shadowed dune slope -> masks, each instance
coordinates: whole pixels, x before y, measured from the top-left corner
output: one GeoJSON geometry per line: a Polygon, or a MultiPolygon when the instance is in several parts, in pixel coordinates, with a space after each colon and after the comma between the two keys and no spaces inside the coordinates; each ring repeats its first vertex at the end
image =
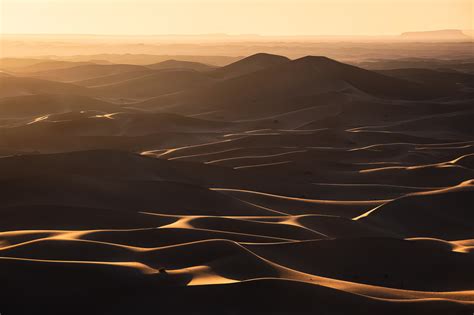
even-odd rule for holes
{"type": "MultiPolygon", "coordinates": [[[[154,134],[161,132],[202,133],[209,132],[218,132],[222,130],[231,130],[238,128],[238,124],[205,120],[173,114],[159,113],[150,113],[136,112],[118,107],[118,106],[95,100],[85,98],[73,99],[66,104],[73,106],[72,102],[78,101],[78,106],[81,110],[80,104],[85,105],[82,111],[65,112],[61,113],[59,108],[57,114],[46,115],[32,121],[28,124],[2,130],[4,135],[15,138],[28,137],[33,137],[38,135],[52,137],[59,136],[140,136],[154,134]],[[88,111],[89,108],[96,108],[103,111],[88,111]],[[110,114],[104,114],[112,109],[117,111],[110,114]],[[93,106],[94,103],[99,104],[97,107],[93,106]]],[[[60,105],[64,104],[60,98],[56,97],[51,97],[53,101],[57,100],[60,105]]],[[[49,104],[54,105],[51,101],[49,104]]]]}
{"type": "Polygon", "coordinates": [[[285,57],[281,56],[263,53],[260,53],[253,55],[212,71],[210,74],[215,77],[223,79],[228,79],[259,71],[260,70],[278,65],[283,64],[289,61],[289,59],[285,57]]]}
{"type": "Polygon", "coordinates": [[[9,71],[22,74],[30,74],[41,71],[45,71],[62,69],[85,65],[90,65],[92,62],[82,62],[64,61],[56,60],[34,59],[28,59],[2,58],[0,61],[0,67],[9,71]]]}
{"type": "Polygon", "coordinates": [[[404,240],[377,238],[348,238],[340,239],[311,241],[296,243],[291,243],[256,245],[244,245],[250,250],[279,264],[311,274],[323,275],[328,277],[389,287],[414,290],[453,291],[471,289],[472,280],[469,270],[474,263],[472,254],[466,254],[452,251],[451,244],[432,239],[414,240],[404,240]],[[398,259],[403,256],[407,259],[398,259]],[[446,273],[447,268],[450,272],[446,273]]]}
{"type": "MultiPolygon", "coordinates": [[[[219,314],[407,314],[472,315],[474,308],[474,180],[473,87],[470,74],[442,68],[467,69],[471,60],[441,60],[416,58],[369,61],[361,64],[388,69],[395,65],[427,65],[426,69],[366,70],[324,57],[309,56],[294,60],[271,54],[257,54],[218,69],[194,61],[241,59],[236,57],[172,57],[190,62],[171,60],[169,56],[103,54],[94,56],[64,56],[65,60],[105,59],[117,62],[137,62],[145,66],[103,63],[85,65],[36,59],[0,60],[0,67],[40,69],[35,74],[75,84],[15,76],[16,71],[0,77],[0,314],[219,314]]],[[[410,54],[420,53],[413,44],[410,54]]]]}
{"type": "Polygon", "coordinates": [[[213,80],[206,75],[198,72],[186,70],[172,70],[161,71],[148,75],[112,84],[92,88],[92,90],[96,95],[112,97],[137,98],[149,98],[171,93],[174,93],[188,89],[192,89],[209,85],[213,80]]]}
{"type": "Polygon", "coordinates": [[[143,66],[122,64],[104,65],[88,64],[90,65],[83,65],[75,67],[66,68],[62,69],[51,70],[29,74],[31,76],[49,80],[68,82],[78,81],[90,79],[109,75],[146,70],[147,68],[143,66]]]}
{"type": "Polygon", "coordinates": [[[17,96],[0,99],[0,109],[2,117],[33,117],[44,116],[50,114],[58,114],[73,111],[88,111],[86,110],[100,111],[106,113],[120,110],[120,107],[106,102],[85,96],[64,94],[55,95],[53,94],[43,94],[39,95],[31,95],[17,96]]]}
{"type": "Polygon", "coordinates": [[[427,98],[434,97],[430,90],[421,84],[387,76],[338,62],[325,57],[308,56],[303,58],[274,65],[257,71],[220,82],[206,89],[149,100],[139,105],[145,107],[164,107],[173,110],[192,113],[196,113],[196,103],[206,107],[200,110],[222,110],[229,111],[246,118],[251,114],[258,115],[279,113],[314,106],[318,96],[329,92],[348,93],[362,93],[382,97],[400,99],[427,98]],[[247,116],[243,116],[245,112],[247,116]]]}
{"type": "MultiPolygon", "coordinates": [[[[65,306],[82,297],[82,303],[70,311],[74,314],[80,314],[92,308],[97,312],[112,311],[117,314],[127,314],[131,312],[147,312],[156,309],[156,301],[150,302],[160,295],[160,309],[169,314],[179,312],[201,312],[220,314],[223,307],[227,310],[243,314],[263,312],[277,312],[291,314],[295,312],[310,314],[310,310],[319,309],[325,311],[342,313],[349,311],[354,314],[364,314],[368,312],[383,312],[387,314],[399,314],[401,310],[406,314],[418,314],[427,310],[432,314],[468,314],[469,307],[446,301],[432,300],[410,303],[381,301],[301,282],[270,279],[264,279],[227,285],[183,287],[169,285],[169,281],[161,280],[154,284],[147,275],[139,275],[135,269],[125,266],[103,265],[67,264],[62,268],[55,268],[58,264],[45,262],[15,261],[6,259],[1,261],[7,267],[10,275],[26,269],[31,271],[18,280],[19,285],[34,274],[35,283],[48,283],[47,289],[37,285],[29,287],[27,292],[21,291],[31,296],[32,304],[28,306],[13,298],[20,288],[12,288],[8,296],[12,297],[5,310],[14,310],[19,313],[27,314],[32,309],[31,305],[37,305],[48,295],[37,296],[37,292],[48,292],[61,298],[55,305],[43,308],[58,314],[57,307],[65,306]],[[204,303],[211,296],[220,303],[204,303]],[[235,303],[235,296],[240,296],[241,303],[235,303]],[[120,307],[116,302],[117,298],[121,299],[120,307]],[[96,279],[92,283],[85,279],[96,279]],[[288,298],[288,292],[294,293],[288,298]],[[184,299],[189,303],[181,303],[184,299]]],[[[12,279],[5,275],[1,275],[4,280],[12,279]]]]}
{"type": "Polygon", "coordinates": [[[410,69],[403,69],[383,70],[378,72],[382,74],[416,82],[428,84],[432,86],[446,89],[448,88],[452,89],[456,89],[463,86],[474,87],[474,75],[460,72],[447,72],[437,71],[429,69],[422,69],[412,68],[410,69]]]}
{"type": "Polygon", "coordinates": [[[203,63],[187,61],[177,60],[170,59],[172,60],[170,60],[165,61],[149,65],[146,67],[155,70],[179,69],[183,69],[199,71],[208,71],[212,70],[216,68],[215,66],[208,65],[203,63]]]}
{"type": "Polygon", "coordinates": [[[73,83],[77,85],[88,87],[96,87],[103,86],[120,83],[126,81],[142,77],[156,73],[156,70],[148,69],[144,69],[136,71],[129,71],[121,73],[114,74],[101,76],[83,80],[74,81],[73,83]]]}
{"type": "Polygon", "coordinates": [[[357,219],[386,230],[389,230],[405,237],[430,237],[451,240],[474,238],[474,220],[472,208],[473,195],[474,191],[472,181],[468,181],[456,187],[428,192],[418,193],[411,194],[378,207],[362,216],[357,219]]]}
{"type": "Polygon", "coordinates": [[[474,117],[474,112],[471,107],[469,110],[461,111],[455,111],[447,113],[427,116],[398,122],[385,125],[386,126],[375,126],[358,128],[357,130],[378,130],[386,132],[401,132],[418,136],[429,136],[437,138],[452,139],[461,140],[459,139],[472,140],[474,136],[471,126],[471,122],[474,117]]]}
{"type": "Polygon", "coordinates": [[[71,84],[33,78],[19,77],[0,77],[0,98],[18,96],[39,94],[82,95],[89,95],[90,91],[86,88],[71,84]]]}

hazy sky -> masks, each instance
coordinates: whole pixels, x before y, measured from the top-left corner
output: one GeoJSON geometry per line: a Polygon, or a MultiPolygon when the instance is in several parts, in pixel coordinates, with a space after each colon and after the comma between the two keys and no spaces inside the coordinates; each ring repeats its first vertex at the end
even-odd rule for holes
{"type": "Polygon", "coordinates": [[[1,12],[1,33],[100,34],[199,34],[219,33],[240,34],[282,35],[381,35],[396,34],[406,31],[445,29],[474,29],[474,0],[0,0],[1,12]]]}

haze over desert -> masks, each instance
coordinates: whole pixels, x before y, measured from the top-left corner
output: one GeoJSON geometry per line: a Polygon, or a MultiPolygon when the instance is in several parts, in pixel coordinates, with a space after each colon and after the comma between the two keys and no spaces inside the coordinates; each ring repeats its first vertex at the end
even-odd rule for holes
{"type": "Polygon", "coordinates": [[[7,0],[2,5],[0,70],[0,315],[33,314],[435,314],[474,314],[474,56],[472,2],[463,0],[369,1],[284,0],[180,1],[73,0],[68,4],[59,1],[7,0]]]}

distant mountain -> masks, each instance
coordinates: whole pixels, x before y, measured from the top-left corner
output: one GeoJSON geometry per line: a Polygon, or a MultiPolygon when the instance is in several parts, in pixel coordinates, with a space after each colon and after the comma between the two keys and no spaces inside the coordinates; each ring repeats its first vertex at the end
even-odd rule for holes
{"type": "Polygon", "coordinates": [[[247,74],[261,70],[270,67],[288,62],[290,60],[286,57],[263,53],[258,53],[218,69],[214,70],[211,74],[212,76],[223,79],[227,79],[247,74]]]}
{"type": "Polygon", "coordinates": [[[401,34],[402,39],[417,40],[432,40],[439,41],[444,40],[467,41],[473,39],[467,35],[462,32],[464,31],[453,29],[448,30],[425,31],[421,32],[406,32],[401,34]]]}
{"type": "Polygon", "coordinates": [[[203,63],[187,61],[175,60],[168,60],[166,61],[165,61],[149,65],[147,67],[154,70],[158,70],[179,69],[183,69],[199,71],[208,71],[212,70],[216,68],[215,66],[208,65],[203,63]]]}

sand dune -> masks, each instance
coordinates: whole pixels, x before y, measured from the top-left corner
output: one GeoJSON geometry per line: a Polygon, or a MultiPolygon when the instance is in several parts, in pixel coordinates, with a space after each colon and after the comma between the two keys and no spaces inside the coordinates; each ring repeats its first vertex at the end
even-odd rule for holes
{"type": "Polygon", "coordinates": [[[367,208],[374,207],[383,203],[387,200],[361,201],[341,201],[308,199],[295,197],[282,196],[252,191],[225,189],[218,189],[217,187],[216,191],[222,192],[246,201],[289,214],[324,214],[345,216],[350,217],[353,213],[357,213],[367,208]]]}
{"type": "Polygon", "coordinates": [[[474,63],[472,62],[472,58],[450,59],[426,58],[396,58],[392,59],[380,58],[382,59],[364,61],[359,63],[360,66],[370,69],[383,70],[412,69],[425,69],[440,70],[448,72],[449,71],[457,71],[474,74],[474,63]]]}
{"type": "Polygon", "coordinates": [[[196,103],[206,106],[206,110],[224,110],[240,118],[243,113],[254,116],[287,112],[291,110],[297,110],[317,104],[317,95],[330,92],[350,93],[364,93],[376,96],[399,99],[426,98],[431,97],[428,89],[417,83],[386,76],[359,68],[348,65],[323,57],[308,56],[303,58],[271,66],[258,71],[236,77],[216,84],[207,89],[187,93],[183,93],[159,99],[152,99],[142,104],[143,107],[165,107],[173,110],[188,113],[195,113],[196,103]],[[236,108],[232,107],[237,107],[239,111],[235,113],[236,108]],[[292,107],[287,106],[292,103],[292,107]]]}
{"type": "Polygon", "coordinates": [[[35,95],[0,99],[0,108],[4,109],[4,118],[0,122],[3,126],[0,130],[0,144],[22,151],[35,150],[45,153],[94,149],[112,149],[136,151],[141,151],[151,147],[155,148],[203,143],[215,140],[228,132],[236,131],[251,125],[244,123],[232,123],[213,121],[164,113],[148,113],[128,107],[124,107],[88,97],[53,95],[35,95]],[[40,101],[49,104],[44,106],[38,106],[40,101]]]}
{"type": "Polygon", "coordinates": [[[44,71],[32,73],[27,74],[30,76],[48,80],[52,80],[64,82],[69,82],[85,80],[104,76],[146,70],[147,68],[142,66],[134,65],[121,64],[105,65],[87,64],[78,66],[44,71]]]}
{"type": "Polygon", "coordinates": [[[87,95],[91,92],[84,88],[76,85],[32,78],[14,77],[0,77],[0,98],[19,96],[39,94],[80,95],[87,95]]]}
{"type": "MultiPolygon", "coordinates": [[[[135,261],[120,262],[106,261],[57,260],[34,258],[1,258],[2,262],[8,264],[14,270],[22,265],[33,264],[38,267],[48,268],[60,264],[65,267],[59,269],[68,274],[70,270],[82,270],[81,274],[98,271],[102,274],[99,278],[102,282],[115,273],[121,274],[122,278],[115,278],[114,285],[120,285],[122,290],[136,286],[144,287],[148,289],[163,287],[166,283],[178,285],[187,283],[189,286],[214,285],[253,280],[252,277],[262,275],[266,278],[289,277],[287,279],[303,281],[309,284],[317,283],[324,287],[340,291],[342,287],[358,296],[364,296],[370,300],[395,301],[406,300],[423,301],[425,295],[422,291],[386,289],[379,293],[375,293],[376,286],[368,286],[354,282],[344,282],[296,271],[272,262],[233,242],[217,240],[190,243],[174,246],[143,250],[139,248],[123,247],[118,247],[114,245],[87,243],[73,241],[75,247],[63,246],[72,241],[43,241],[39,243],[31,243],[16,247],[16,253],[21,255],[20,250],[23,246],[27,247],[36,246],[42,253],[44,248],[50,248],[48,252],[62,253],[64,257],[77,258],[77,247],[83,247],[83,251],[89,246],[93,246],[89,253],[95,257],[100,253],[110,258],[133,257],[137,260],[159,265],[155,267],[135,261]],[[229,256],[238,268],[226,269],[229,256]]],[[[469,291],[459,291],[449,292],[430,293],[434,295],[462,303],[469,301],[469,291]]],[[[65,296],[52,288],[60,286],[65,287],[59,275],[53,277],[54,281],[49,283],[55,285],[50,289],[58,296],[65,296]]],[[[83,284],[79,278],[68,277],[69,282],[74,283],[76,295],[81,291],[83,284]]],[[[29,255],[34,255],[35,249],[30,249],[29,255]]],[[[1,250],[7,254],[13,250],[1,250]]],[[[101,287],[96,287],[97,292],[101,292],[101,287]]]]}
{"type": "Polygon", "coordinates": [[[464,87],[474,87],[474,75],[469,74],[460,72],[447,72],[439,71],[428,69],[416,69],[403,69],[383,70],[378,72],[383,74],[396,77],[407,80],[428,84],[444,89],[458,89],[464,87]]]}
{"type": "Polygon", "coordinates": [[[2,58],[0,59],[0,63],[2,70],[5,70],[13,68],[24,67],[36,64],[47,61],[47,60],[36,58],[10,58],[6,57],[8,58],[2,58]]]}
{"type": "MultiPolygon", "coordinates": [[[[43,136],[47,135],[53,137],[60,132],[62,136],[138,136],[154,134],[161,132],[199,132],[203,133],[208,132],[219,132],[226,129],[230,131],[238,127],[238,124],[210,121],[176,115],[174,114],[133,112],[104,102],[96,101],[97,107],[86,107],[84,106],[81,111],[75,111],[46,115],[33,119],[26,125],[4,130],[4,135],[11,135],[13,136],[41,134],[43,136]],[[97,108],[99,111],[87,111],[88,108],[97,108]],[[117,111],[109,114],[105,113],[116,110],[117,111]]],[[[93,104],[95,100],[83,98],[78,98],[83,103],[88,102],[93,104]]],[[[74,106],[70,101],[69,105],[74,106]]],[[[61,99],[58,103],[62,103],[61,99]]]]}
{"type": "Polygon", "coordinates": [[[193,70],[198,71],[209,71],[214,69],[217,67],[197,62],[179,60],[175,60],[171,59],[172,60],[168,60],[149,65],[146,66],[149,68],[155,70],[181,69],[193,70]]]}
{"type": "Polygon", "coordinates": [[[29,95],[9,97],[0,99],[0,109],[3,117],[16,118],[35,118],[47,115],[64,113],[74,111],[85,111],[92,110],[106,113],[121,110],[118,106],[99,100],[84,96],[64,94],[41,94],[39,95],[29,95]]]}
{"type": "Polygon", "coordinates": [[[35,59],[27,59],[5,58],[0,59],[0,68],[17,73],[25,74],[34,73],[39,71],[43,71],[56,70],[91,64],[91,62],[81,62],[63,61],[57,60],[35,59]]]}
{"type": "Polygon", "coordinates": [[[94,87],[105,86],[115,84],[134,79],[139,78],[150,75],[156,73],[156,70],[146,69],[142,69],[144,70],[133,71],[114,74],[101,76],[83,80],[76,81],[72,82],[77,85],[88,87],[94,87]]]}
{"type": "MultiPolygon", "coordinates": [[[[202,282],[192,284],[196,280],[200,281],[199,266],[205,266],[217,276],[209,279],[219,284],[249,280],[261,276],[265,278],[283,278],[318,283],[323,286],[336,288],[346,284],[348,291],[363,293],[368,296],[381,297],[388,299],[420,299],[425,294],[419,289],[440,286],[446,288],[469,286],[471,280],[464,277],[472,262],[472,256],[464,257],[436,245],[433,241],[387,241],[392,242],[387,249],[390,256],[390,249],[405,252],[416,257],[408,263],[410,267],[420,277],[415,281],[395,282],[389,278],[400,273],[399,278],[406,277],[405,268],[395,263],[387,256],[381,261],[386,267],[377,271],[369,269],[363,257],[371,251],[351,247],[350,242],[357,244],[358,240],[329,241],[320,241],[242,246],[235,242],[224,240],[210,240],[153,248],[134,247],[93,241],[66,239],[59,237],[52,237],[41,240],[33,241],[2,248],[1,253],[7,257],[14,254],[17,258],[43,261],[74,262],[88,264],[121,265],[134,267],[141,270],[143,274],[159,274],[161,270],[166,270],[166,275],[172,280],[179,281],[180,275],[192,280],[187,285],[202,285],[211,283],[202,282]],[[440,267],[452,264],[466,267],[450,277],[433,279],[433,271],[429,272],[424,271],[425,262],[425,251],[441,258],[440,267]],[[347,250],[354,251],[352,270],[347,270],[342,274],[334,274],[333,270],[339,268],[331,263],[335,256],[341,256],[339,250],[332,251],[331,247],[337,245],[343,248],[345,243],[349,246],[347,250]],[[374,288],[353,280],[367,272],[365,281],[392,286],[402,286],[406,291],[387,288],[376,294],[374,288]],[[328,262],[322,260],[316,270],[311,263],[311,254],[323,250],[328,262]],[[311,277],[311,271],[336,277],[348,278],[352,280],[345,282],[320,276],[311,277]],[[237,268],[227,269],[229,257],[233,260],[237,268]],[[275,254],[275,247],[279,249],[280,256],[275,254]],[[274,263],[266,257],[270,257],[279,263],[274,263]],[[429,286],[425,281],[435,282],[429,286]]],[[[451,295],[453,299],[467,302],[472,294],[468,291],[458,290],[459,294],[458,298],[445,289],[432,294],[447,297],[451,295]]],[[[361,242],[363,248],[378,245],[381,239],[368,239],[361,242]]]]}
{"type": "Polygon", "coordinates": [[[388,203],[376,208],[355,219],[395,232],[406,237],[417,237],[424,236],[452,240],[473,238],[473,230],[471,204],[473,189],[472,181],[467,181],[455,187],[427,192],[411,194],[388,203]],[[445,208],[449,208],[449,212],[446,212],[445,208]],[[417,222],[422,222],[422,224],[417,224],[417,222]]]}
{"type": "Polygon", "coordinates": [[[235,62],[228,65],[212,71],[211,75],[219,78],[228,79],[252,73],[267,68],[286,63],[289,59],[281,56],[262,53],[259,53],[240,60],[235,62]]]}
{"type": "Polygon", "coordinates": [[[418,118],[377,127],[377,126],[361,128],[357,130],[368,130],[372,129],[386,131],[403,131],[405,133],[420,136],[424,136],[428,135],[440,138],[449,139],[460,139],[471,140],[473,135],[470,123],[474,115],[472,110],[453,112],[425,117],[418,118]]]}
{"type": "Polygon", "coordinates": [[[118,98],[128,98],[135,99],[156,97],[162,95],[173,93],[188,89],[192,89],[209,85],[212,81],[212,79],[206,75],[198,72],[186,70],[172,70],[162,71],[152,74],[112,84],[95,87],[91,90],[97,95],[118,98]]]}
{"type": "Polygon", "coordinates": [[[10,194],[2,202],[2,206],[9,207],[13,206],[42,205],[64,205],[78,207],[88,207],[111,208],[134,211],[144,211],[162,213],[171,213],[205,215],[219,214],[225,206],[226,213],[234,215],[271,215],[276,213],[271,210],[249,204],[209,190],[188,184],[158,181],[124,181],[98,180],[94,177],[84,178],[73,176],[66,178],[59,178],[50,174],[47,179],[36,181],[34,177],[3,181],[4,192],[10,194]],[[22,196],[14,192],[22,186],[31,192],[22,196]],[[114,191],[127,191],[127,194],[120,197],[115,197],[114,191]],[[54,191],[61,191],[61,198],[57,200],[54,191]],[[187,196],[186,200],[179,198],[184,192],[187,196]],[[131,185],[135,186],[133,190],[126,190],[131,185]],[[161,194],[152,194],[158,190],[161,194]],[[223,204],[216,204],[218,200],[223,204]]]}
{"type": "Polygon", "coordinates": [[[450,247],[441,242],[426,240],[415,240],[409,241],[393,239],[373,238],[310,241],[306,242],[257,245],[245,245],[250,250],[277,263],[308,273],[355,282],[362,282],[381,286],[412,290],[455,291],[469,290],[473,280],[469,278],[469,270],[472,265],[474,257],[470,255],[463,255],[452,251],[450,247]],[[399,260],[395,257],[410,257],[410,259],[399,260]],[[445,273],[446,268],[453,270],[449,274],[445,273]],[[437,256],[435,264],[430,260],[437,256]],[[428,264],[431,268],[427,269],[428,264]]]}
{"type": "MultiPolygon", "coordinates": [[[[91,64],[83,65],[34,59],[1,61],[4,67],[42,69],[39,75],[75,84],[8,75],[0,77],[0,250],[1,314],[55,313],[87,314],[147,314],[159,311],[165,314],[315,314],[473,314],[474,219],[472,209],[474,197],[474,139],[471,126],[473,94],[470,75],[454,71],[417,69],[369,71],[324,57],[308,57],[292,60],[277,55],[257,54],[218,69],[199,63],[172,60],[150,64],[171,58],[127,55],[109,57],[113,60],[141,60],[144,66],[91,64]]],[[[391,61],[381,68],[410,61],[391,61]]],[[[84,60],[85,56],[65,60],[84,60]]]]}
{"type": "MultiPolygon", "coordinates": [[[[85,227],[92,229],[115,229],[152,228],[173,222],[173,218],[150,216],[142,213],[123,210],[111,209],[103,208],[103,209],[61,205],[47,204],[33,205],[2,207],[0,211],[3,219],[0,228],[2,231],[15,230],[22,230],[26,231],[34,229],[45,230],[63,229],[64,230],[79,230],[85,227]],[[28,218],[19,223],[17,217],[28,218]]],[[[9,237],[6,242],[11,243],[9,237]]],[[[4,240],[4,234],[0,237],[4,240]]]]}

